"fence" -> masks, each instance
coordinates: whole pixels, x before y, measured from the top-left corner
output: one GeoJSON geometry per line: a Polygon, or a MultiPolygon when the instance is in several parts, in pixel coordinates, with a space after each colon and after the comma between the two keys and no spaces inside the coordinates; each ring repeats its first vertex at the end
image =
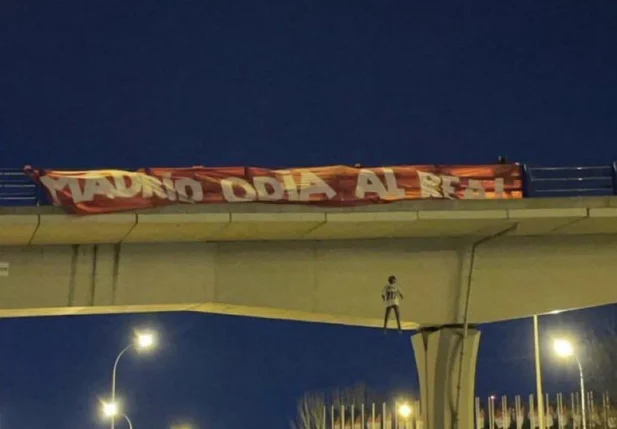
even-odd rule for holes
{"type": "Polygon", "coordinates": [[[40,198],[40,192],[37,186],[31,179],[27,177],[23,171],[14,169],[0,169],[0,205],[5,206],[34,206],[39,204],[40,198]]]}
{"type": "MultiPolygon", "coordinates": [[[[523,194],[525,198],[542,197],[604,196],[617,195],[617,162],[610,165],[598,166],[549,167],[522,165],[523,181],[523,194]]],[[[45,205],[49,204],[43,193],[21,170],[13,169],[0,169],[0,206],[45,205]]]]}
{"type": "MultiPolygon", "coordinates": [[[[583,417],[586,416],[586,429],[608,429],[617,428],[617,408],[611,404],[608,393],[587,392],[585,400],[586,410],[584,414],[582,410],[581,394],[577,393],[564,394],[560,393],[553,395],[546,394],[544,400],[544,429],[574,429],[583,428],[583,417]]],[[[530,429],[539,428],[537,399],[532,395],[525,397],[518,395],[512,398],[490,396],[483,404],[480,398],[476,398],[475,411],[476,420],[475,429],[530,429]]]]}
{"type": "Polygon", "coordinates": [[[420,415],[420,405],[418,401],[410,401],[391,404],[386,403],[372,404],[364,405],[338,406],[324,407],[320,418],[321,422],[315,422],[311,427],[322,429],[418,429],[422,427],[422,423],[420,415]]]}
{"type": "Polygon", "coordinates": [[[617,194],[617,162],[611,165],[599,166],[555,167],[544,167],[523,165],[524,196],[528,198],[533,197],[562,197],[585,196],[607,196],[617,194]]]}
{"type": "MultiPolygon", "coordinates": [[[[580,429],[584,428],[581,398],[580,393],[558,393],[553,395],[546,394],[544,400],[544,428],[539,428],[537,400],[533,395],[524,396],[518,395],[510,398],[491,396],[483,400],[475,398],[475,429],[580,429]]],[[[420,429],[424,428],[422,410],[418,401],[391,404],[387,403],[349,406],[325,407],[320,417],[321,422],[314,422],[313,427],[321,429],[420,429]]],[[[586,392],[586,429],[617,429],[617,407],[611,404],[608,393],[586,392]]]]}

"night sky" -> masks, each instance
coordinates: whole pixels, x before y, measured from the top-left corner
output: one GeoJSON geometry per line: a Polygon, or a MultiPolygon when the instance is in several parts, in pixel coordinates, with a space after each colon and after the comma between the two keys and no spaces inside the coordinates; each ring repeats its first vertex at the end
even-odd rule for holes
{"type": "MultiPolygon", "coordinates": [[[[617,3],[613,1],[434,1],[229,0],[221,1],[61,1],[5,0],[0,8],[0,167],[33,166],[71,168],[214,165],[295,166],[361,163],[365,165],[491,163],[499,155],[534,164],[605,164],[617,159],[617,3]]],[[[379,330],[193,314],[148,315],[0,320],[0,426],[4,429],[64,429],[104,427],[96,413],[96,399],[109,391],[111,366],[116,353],[128,342],[133,327],[148,325],[161,330],[161,347],[150,355],[127,355],[120,365],[118,389],[137,428],[168,428],[170,423],[185,419],[201,429],[287,428],[297,398],[304,390],[363,382],[382,392],[414,392],[417,384],[411,347],[407,336],[382,336],[379,330]]],[[[477,385],[480,395],[533,391],[531,320],[484,326],[477,385]]],[[[547,339],[552,329],[570,330],[616,313],[610,308],[543,318],[547,339]]],[[[546,389],[575,389],[576,372],[546,356],[546,389]]],[[[401,281],[408,299],[413,299],[413,286],[401,281]]]]}

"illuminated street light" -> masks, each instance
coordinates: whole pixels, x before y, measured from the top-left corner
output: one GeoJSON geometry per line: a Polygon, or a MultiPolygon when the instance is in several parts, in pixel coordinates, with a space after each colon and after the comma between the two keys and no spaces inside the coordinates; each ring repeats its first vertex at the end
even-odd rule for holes
{"type": "Polygon", "coordinates": [[[119,410],[117,409],[119,408],[116,402],[103,402],[102,405],[102,410],[105,417],[112,417],[117,415],[119,410]]]}
{"type": "MultiPolygon", "coordinates": [[[[143,331],[141,332],[136,332],[132,343],[125,347],[117,356],[113,366],[112,375],[111,403],[115,405],[116,391],[116,379],[117,367],[121,357],[130,349],[134,348],[138,350],[148,350],[154,347],[156,337],[154,332],[150,331],[143,331]]],[[[111,415],[110,429],[115,429],[115,419],[116,415],[111,415]]],[[[126,416],[124,416],[131,427],[133,427],[126,416]]]]}
{"type": "Polygon", "coordinates": [[[136,347],[139,349],[143,350],[151,348],[154,346],[155,338],[153,333],[151,332],[144,332],[146,333],[141,333],[137,334],[136,339],[136,347]]]}
{"type": "Polygon", "coordinates": [[[554,349],[557,355],[561,357],[569,357],[574,355],[574,349],[572,345],[569,341],[563,339],[559,339],[554,341],[554,349]]]}
{"type": "Polygon", "coordinates": [[[398,413],[402,418],[407,419],[412,413],[412,407],[405,403],[398,406],[398,413]]]}
{"type": "Polygon", "coordinates": [[[578,367],[579,371],[581,398],[582,424],[582,428],[586,429],[586,422],[587,418],[586,414],[584,376],[582,366],[575,352],[574,346],[570,341],[563,339],[558,339],[554,341],[554,348],[555,352],[558,356],[563,358],[574,357],[578,367]]]}
{"type": "MultiPolygon", "coordinates": [[[[117,417],[120,413],[119,409],[119,405],[115,402],[102,402],[102,410],[105,417],[113,419],[113,418],[117,417]]],[[[126,421],[128,425],[129,429],[133,429],[132,422],[126,414],[122,414],[122,416],[126,421]]]]}

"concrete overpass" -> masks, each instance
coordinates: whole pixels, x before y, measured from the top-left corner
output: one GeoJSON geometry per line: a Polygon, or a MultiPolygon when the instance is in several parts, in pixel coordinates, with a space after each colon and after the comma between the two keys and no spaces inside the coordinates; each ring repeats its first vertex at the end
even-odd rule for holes
{"type": "Polygon", "coordinates": [[[341,209],[264,205],[175,206],[156,211],[88,216],[69,216],[54,208],[7,208],[0,210],[0,263],[4,263],[6,277],[0,277],[0,317],[184,310],[380,327],[383,310],[379,295],[388,274],[396,274],[407,296],[401,308],[406,328],[422,328],[412,337],[420,378],[423,405],[429,429],[450,427],[458,396],[461,428],[472,427],[475,360],[480,337],[473,324],[617,302],[617,289],[612,286],[617,274],[617,197],[555,199],[422,201],[341,209]]]}

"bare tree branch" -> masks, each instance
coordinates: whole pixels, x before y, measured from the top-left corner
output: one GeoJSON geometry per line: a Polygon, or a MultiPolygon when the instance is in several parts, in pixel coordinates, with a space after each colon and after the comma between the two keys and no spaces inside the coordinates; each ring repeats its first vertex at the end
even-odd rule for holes
{"type": "Polygon", "coordinates": [[[308,392],[303,395],[298,402],[295,421],[290,422],[291,429],[325,429],[324,423],[328,407],[334,406],[339,413],[341,407],[353,407],[368,403],[369,396],[367,387],[362,383],[358,383],[353,386],[345,388],[335,388],[329,395],[319,392],[308,392]]]}
{"type": "Polygon", "coordinates": [[[291,422],[291,429],[325,429],[324,425],[326,404],[325,395],[318,392],[307,392],[298,400],[296,415],[296,420],[291,422]]]}
{"type": "Polygon", "coordinates": [[[337,407],[359,405],[368,402],[368,390],[365,384],[361,383],[356,383],[355,385],[341,389],[339,388],[332,390],[330,405],[337,407]]]}
{"type": "Polygon", "coordinates": [[[594,324],[583,322],[578,335],[580,339],[578,348],[579,358],[583,367],[586,384],[590,390],[601,391],[607,391],[613,398],[617,392],[617,317],[613,316],[604,320],[601,326],[594,324]]]}

